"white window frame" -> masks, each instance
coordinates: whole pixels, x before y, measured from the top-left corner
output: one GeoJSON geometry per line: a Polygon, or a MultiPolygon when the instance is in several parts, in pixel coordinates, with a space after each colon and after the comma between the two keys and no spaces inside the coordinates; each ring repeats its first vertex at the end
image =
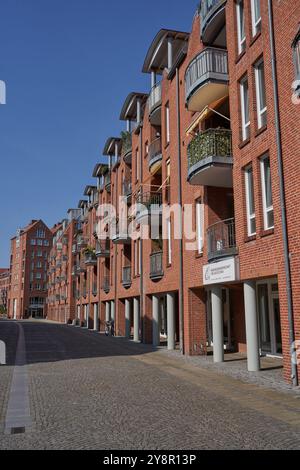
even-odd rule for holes
{"type": "Polygon", "coordinates": [[[201,199],[197,199],[199,200],[196,200],[196,230],[197,246],[197,250],[198,254],[202,254],[203,253],[204,243],[204,207],[201,199]]]}
{"type": "Polygon", "coordinates": [[[238,0],[236,4],[236,10],[237,26],[238,46],[238,53],[240,54],[245,50],[246,44],[246,38],[245,23],[244,4],[244,0],[238,0]],[[242,38],[242,30],[241,25],[243,21],[244,25],[244,35],[242,38]]]}
{"type": "Polygon", "coordinates": [[[243,141],[247,140],[249,138],[250,134],[250,127],[251,123],[250,119],[249,98],[249,87],[248,78],[246,75],[239,83],[240,87],[241,103],[241,107],[242,129],[242,137],[243,141]],[[245,87],[247,84],[248,102],[248,107],[249,121],[246,122],[246,113],[245,92],[245,87]]]}
{"type": "Polygon", "coordinates": [[[171,218],[168,218],[167,221],[167,238],[168,248],[167,246],[168,265],[171,266],[172,264],[172,223],[171,218]]]}
{"type": "Polygon", "coordinates": [[[255,223],[255,228],[256,226],[256,221],[255,202],[254,205],[254,211],[255,212],[251,213],[250,206],[250,197],[251,199],[250,188],[249,179],[251,174],[252,181],[253,195],[253,200],[254,198],[254,183],[253,172],[253,168],[252,166],[248,166],[245,170],[245,179],[246,201],[247,223],[247,232],[249,237],[251,236],[255,236],[256,234],[256,230],[253,232],[251,228],[251,224],[254,219],[255,223]]]}
{"type": "MultiPolygon", "coordinates": [[[[267,207],[266,193],[267,185],[265,172],[265,168],[264,164],[266,159],[270,160],[269,155],[267,154],[260,159],[261,180],[262,190],[263,214],[264,220],[264,229],[266,230],[270,230],[274,228],[274,224],[271,226],[268,225],[268,214],[273,211],[273,219],[275,218],[274,217],[273,196],[272,199],[272,205],[268,206],[267,207]]],[[[272,177],[271,179],[271,195],[272,193],[272,177]]]]}
{"type": "Polygon", "coordinates": [[[165,108],[165,112],[166,128],[166,142],[167,144],[170,143],[170,110],[169,103],[168,103],[165,108]]]}
{"type": "Polygon", "coordinates": [[[261,7],[260,0],[251,0],[251,8],[252,28],[252,33],[253,37],[260,32],[261,28],[261,7]],[[259,7],[259,17],[257,18],[255,17],[256,11],[256,5],[260,6],[259,7]]]}
{"type": "MultiPolygon", "coordinates": [[[[268,112],[267,111],[267,104],[263,109],[262,106],[262,91],[260,87],[261,79],[260,81],[261,66],[262,66],[264,70],[264,63],[263,59],[261,59],[254,65],[255,73],[255,81],[256,95],[257,109],[257,113],[258,129],[262,128],[264,124],[263,121],[263,115],[268,112]]],[[[264,82],[265,91],[264,89],[265,94],[266,96],[266,86],[264,82]]]]}
{"type": "Polygon", "coordinates": [[[299,33],[293,44],[293,50],[295,69],[296,75],[296,79],[299,80],[300,80],[300,33],[299,33]]]}

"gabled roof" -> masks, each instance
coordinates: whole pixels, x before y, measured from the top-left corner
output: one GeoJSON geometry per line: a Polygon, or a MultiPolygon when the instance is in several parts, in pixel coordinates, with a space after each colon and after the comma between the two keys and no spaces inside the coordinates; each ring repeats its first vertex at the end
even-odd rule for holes
{"type": "Polygon", "coordinates": [[[168,65],[168,38],[173,38],[173,57],[175,58],[178,54],[184,43],[189,39],[190,33],[184,32],[174,31],[176,30],[161,29],[155,37],[151,44],[146,56],[143,67],[142,72],[145,73],[149,73],[153,70],[161,74],[168,65]]]}

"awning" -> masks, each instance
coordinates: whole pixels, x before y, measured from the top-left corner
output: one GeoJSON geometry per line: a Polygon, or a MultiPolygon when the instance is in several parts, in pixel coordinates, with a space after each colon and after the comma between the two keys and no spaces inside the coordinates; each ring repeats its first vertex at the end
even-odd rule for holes
{"type": "MultiPolygon", "coordinates": [[[[227,95],[222,98],[214,102],[209,106],[206,106],[201,112],[197,114],[197,116],[187,129],[186,132],[187,136],[192,135],[194,131],[199,125],[202,122],[215,112],[218,107],[225,102],[228,97],[227,95]]],[[[230,121],[230,119],[218,113],[221,116],[230,121]]]]}

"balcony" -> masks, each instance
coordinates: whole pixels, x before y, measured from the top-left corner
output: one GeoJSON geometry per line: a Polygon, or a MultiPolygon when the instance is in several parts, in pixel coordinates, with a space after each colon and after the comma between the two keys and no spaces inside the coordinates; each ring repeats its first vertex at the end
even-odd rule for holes
{"type": "Polygon", "coordinates": [[[200,133],[190,142],[188,149],[188,182],[193,185],[209,186],[230,188],[233,184],[232,175],[233,162],[232,149],[232,135],[230,130],[224,129],[210,129],[200,133]]]}
{"type": "Polygon", "coordinates": [[[74,265],[72,268],[72,275],[73,277],[77,275],[77,265],[74,265]]]}
{"type": "Polygon", "coordinates": [[[162,87],[161,82],[155,85],[151,90],[149,98],[149,119],[152,125],[156,126],[157,125],[161,125],[161,116],[162,94],[162,87]]]}
{"type": "Polygon", "coordinates": [[[156,139],[149,145],[149,153],[148,158],[149,170],[157,169],[158,164],[161,164],[162,160],[162,142],[160,137],[156,139]]]}
{"type": "Polygon", "coordinates": [[[92,294],[95,298],[96,297],[98,293],[98,289],[97,284],[98,283],[94,282],[92,288],[92,294]]]}
{"type": "Polygon", "coordinates": [[[123,223],[117,223],[116,226],[115,234],[112,235],[112,241],[114,244],[118,244],[122,245],[131,243],[131,239],[128,233],[128,225],[127,220],[125,220],[121,222],[123,223]]]}
{"type": "Polygon", "coordinates": [[[110,280],[109,276],[105,276],[103,279],[102,284],[102,289],[107,295],[110,291],[110,280]]]}
{"type": "Polygon", "coordinates": [[[96,266],[97,264],[97,258],[94,252],[89,252],[85,253],[85,265],[88,266],[96,266]]]}
{"type": "Polygon", "coordinates": [[[162,212],[162,192],[148,192],[138,196],[136,202],[138,206],[136,217],[136,221],[139,223],[144,217],[150,217],[161,216],[162,212]]]}
{"type": "Polygon", "coordinates": [[[236,243],[235,224],[235,219],[231,218],[217,223],[211,226],[207,230],[208,254],[208,260],[211,261],[221,258],[234,256],[238,254],[236,243]]]}
{"type": "Polygon", "coordinates": [[[78,265],[77,263],[76,270],[77,275],[78,277],[81,273],[85,273],[86,271],[86,266],[80,263],[78,265]]]}
{"type": "Polygon", "coordinates": [[[88,243],[88,242],[87,238],[81,236],[77,238],[77,246],[79,250],[80,250],[87,247],[88,243]]]}
{"type": "Polygon", "coordinates": [[[109,173],[108,172],[105,176],[105,180],[104,182],[106,191],[109,193],[111,192],[111,174],[109,173]]]}
{"type": "Polygon", "coordinates": [[[212,103],[228,95],[229,76],[228,75],[228,64],[227,51],[220,49],[209,47],[205,49],[191,62],[186,71],[185,77],[186,95],[186,104],[189,111],[195,112],[199,112],[212,103]]]}
{"type": "Polygon", "coordinates": [[[123,196],[128,198],[126,199],[129,199],[131,197],[132,193],[132,182],[129,180],[125,180],[123,183],[123,196]]]}
{"type": "Polygon", "coordinates": [[[110,256],[110,241],[108,240],[99,240],[96,242],[96,246],[95,253],[96,257],[101,258],[101,257],[105,258],[109,258],[110,256]]]}
{"type": "Polygon", "coordinates": [[[82,296],[83,298],[87,298],[87,296],[88,292],[86,287],[83,287],[82,292],[82,296]]]}
{"type": "Polygon", "coordinates": [[[131,266],[125,266],[127,267],[123,267],[122,279],[122,283],[124,288],[130,288],[132,283],[132,273],[131,266]]]}
{"type": "Polygon", "coordinates": [[[130,132],[123,132],[122,135],[122,156],[123,160],[127,165],[131,165],[132,161],[132,136],[130,132]]]}
{"type": "Polygon", "coordinates": [[[218,36],[225,25],[225,14],[226,0],[202,0],[201,5],[200,11],[201,25],[201,33],[202,41],[206,44],[211,44],[216,38],[218,36]]]}
{"type": "Polygon", "coordinates": [[[163,267],[163,252],[157,252],[150,255],[150,276],[151,280],[159,280],[164,276],[163,267]]]}

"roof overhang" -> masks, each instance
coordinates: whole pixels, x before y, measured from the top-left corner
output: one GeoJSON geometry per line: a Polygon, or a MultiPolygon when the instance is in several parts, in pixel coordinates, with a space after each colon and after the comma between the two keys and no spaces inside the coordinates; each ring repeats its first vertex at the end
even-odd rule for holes
{"type": "Polygon", "coordinates": [[[137,116],[137,101],[141,99],[141,103],[142,107],[146,102],[148,98],[148,94],[135,92],[131,92],[127,97],[122,108],[120,116],[120,120],[125,121],[125,120],[129,120],[133,121],[136,120],[137,116]]]}
{"type": "Polygon", "coordinates": [[[111,137],[106,141],[106,143],[103,151],[103,155],[106,156],[110,156],[115,155],[115,146],[117,143],[118,147],[118,152],[120,155],[121,147],[121,138],[111,137]]]}
{"type": "Polygon", "coordinates": [[[189,39],[190,33],[164,29],[161,29],[155,37],[147,53],[144,63],[142,71],[144,73],[151,73],[151,71],[155,71],[161,74],[168,65],[168,39],[171,38],[173,39],[173,57],[176,57],[180,51],[184,42],[185,42],[189,39]]]}
{"type": "Polygon", "coordinates": [[[97,164],[94,169],[92,176],[95,178],[99,177],[105,174],[108,170],[108,165],[104,164],[97,164]]]}
{"type": "Polygon", "coordinates": [[[97,190],[97,187],[95,186],[86,186],[84,193],[84,196],[90,196],[93,192],[97,190]]]}
{"type": "Polygon", "coordinates": [[[78,206],[79,209],[83,209],[84,208],[88,205],[88,201],[86,200],[80,200],[78,206]]]}

